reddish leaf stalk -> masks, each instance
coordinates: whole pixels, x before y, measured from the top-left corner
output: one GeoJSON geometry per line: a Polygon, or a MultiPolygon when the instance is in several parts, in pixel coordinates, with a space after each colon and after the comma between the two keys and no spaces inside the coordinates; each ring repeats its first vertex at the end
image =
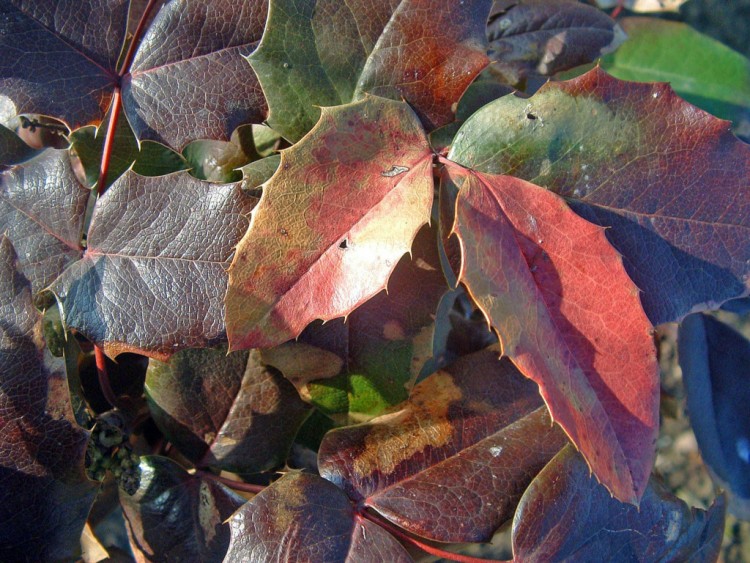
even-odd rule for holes
{"type": "Polygon", "coordinates": [[[157,2],[157,0],[149,0],[149,1],[143,12],[132,38],[125,57],[117,76],[121,77],[128,73],[137,47],[142,33],[149,18],[150,14],[157,2]]]}
{"type": "Polygon", "coordinates": [[[407,534],[399,528],[386,520],[362,509],[358,511],[360,517],[364,518],[385,529],[393,535],[406,542],[429,554],[449,560],[461,563],[504,563],[497,560],[480,558],[449,552],[423,542],[407,534]]]}
{"type": "Polygon", "coordinates": [[[110,383],[106,366],[106,359],[102,348],[98,345],[94,345],[94,353],[99,385],[105,398],[112,407],[117,407],[119,402],[118,399],[113,390],[110,383]]]}
{"type": "Polygon", "coordinates": [[[264,485],[257,485],[238,481],[220,476],[203,470],[197,469],[196,471],[196,475],[219,482],[235,490],[253,493],[260,493],[267,487],[264,485]]]}

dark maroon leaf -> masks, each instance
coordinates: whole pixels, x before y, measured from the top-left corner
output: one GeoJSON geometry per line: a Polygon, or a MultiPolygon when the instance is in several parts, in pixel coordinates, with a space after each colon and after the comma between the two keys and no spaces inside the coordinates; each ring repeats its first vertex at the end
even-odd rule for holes
{"type": "Polygon", "coordinates": [[[64,150],[48,149],[32,160],[0,173],[0,234],[7,234],[17,251],[21,270],[31,283],[32,290],[35,294],[51,283],[67,266],[80,258],[83,251],[81,244],[83,218],[90,192],[79,183],[72,169],[68,152],[64,150]]]}
{"type": "Polygon", "coordinates": [[[684,319],[679,330],[679,359],[686,391],[689,416],[704,461],[709,466],[720,485],[731,492],[729,510],[741,518],[750,520],[750,418],[746,412],[750,403],[750,341],[725,323],[709,315],[701,314],[690,314],[684,319]]]}
{"type": "Polygon", "coordinates": [[[487,31],[489,46],[488,54],[493,61],[490,70],[500,75],[506,83],[513,85],[519,84],[529,76],[543,75],[548,76],[592,61],[613,50],[622,43],[626,36],[618,24],[602,11],[574,0],[495,0],[489,17],[487,31]]]}
{"type": "Polygon", "coordinates": [[[460,359],[447,369],[433,374],[415,387],[410,398],[401,408],[364,424],[333,430],[326,435],[319,450],[319,466],[321,475],[343,488],[352,499],[379,512],[410,532],[435,540],[455,542],[488,541],[496,529],[511,516],[523,491],[536,474],[566,442],[564,432],[552,424],[535,384],[521,375],[507,359],[499,360],[497,351],[488,349],[460,359]]]}
{"type": "Polygon", "coordinates": [[[182,348],[212,345],[225,339],[223,300],[227,285],[226,269],[233,249],[248,226],[248,216],[256,200],[242,192],[238,184],[212,185],[194,178],[185,172],[159,177],[142,177],[130,171],[120,177],[96,204],[88,234],[88,247],[82,259],[68,268],[51,287],[63,305],[66,324],[102,346],[111,358],[124,351],[134,351],[164,357],[182,348]]]}
{"type": "Polygon", "coordinates": [[[524,178],[566,197],[573,209],[587,220],[607,228],[607,237],[622,255],[628,274],[642,291],[643,307],[654,325],[679,319],[689,312],[709,308],[728,299],[748,294],[750,282],[750,200],[746,178],[750,177],[750,147],[733,136],[728,122],[717,119],[682,100],[665,84],[643,84],[619,81],[597,68],[571,81],[547,84],[529,99],[506,95],[475,113],[460,129],[448,158],[472,169],[524,178]]]}
{"type": "Polygon", "coordinates": [[[95,495],[95,486],[84,474],[84,455],[88,433],[76,426],[70,403],[63,360],[53,357],[44,349],[41,314],[34,308],[29,282],[18,272],[14,250],[8,238],[3,235],[0,239],[0,561],[53,561],[74,559],[79,551],[79,538],[95,495]]]}
{"type": "Polygon", "coordinates": [[[252,473],[272,469],[282,464],[286,458],[297,431],[309,413],[309,408],[302,402],[292,384],[274,370],[266,367],[260,362],[259,353],[255,351],[226,354],[226,349],[184,350],[174,355],[167,364],[152,359],[146,377],[146,393],[154,420],[170,442],[199,467],[211,466],[239,473],[252,473]]]}
{"type": "Polygon", "coordinates": [[[130,72],[123,81],[123,105],[137,138],[161,141],[179,150],[190,140],[205,138],[228,140],[233,130],[242,123],[263,121],[266,113],[266,102],[254,73],[245,58],[256,46],[262,35],[267,13],[267,1],[253,0],[241,3],[230,0],[195,0],[188,3],[172,0],[160,9],[138,47],[130,72]]]}
{"type": "Polygon", "coordinates": [[[231,540],[225,561],[271,561],[300,562],[317,561],[354,563],[363,561],[408,562],[412,560],[400,544],[382,528],[358,515],[346,495],[333,484],[315,475],[291,472],[263,491],[234,514],[229,522],[231,529],[231,540]]]}
{"type": "Polygon", "coordinates": [[[230,536],[229,527],[223,523],[245,502],[243,498],[216,481],[191,475],[170,459],[157,456],[141,457],[140,470],[140,485],[132,497],[120,489],[120,502],[122,506],[132,547],[139,562],[179,561],[209,563],[222,561],[228,547],[230,536]]]}
{"type": "Polygon", "coordinates": [[[0,89],[15,103],[15,113],[31,113],[48,115],[62,119],[72,128],[100,122],[110,103],[113,89],[117,81],[115,65],[123,43],[127,20],[128,0],[62,0],[54,2],[47,0],[0,0],[0,89]]]}
{"type": "Polygon", "coordinates": [[[640,503],[640,509],[613,499],[607,490],[591,477],[585,461],[570,446],[558,454],[530,485],[520,502],[513,524],[513,546],[515,561],[529,562],[568,561],[607,561],[714,562],[718,556],[724,528],[725,499],[720,495],[707,511],[691,508],[652,478],[640,503]]]}

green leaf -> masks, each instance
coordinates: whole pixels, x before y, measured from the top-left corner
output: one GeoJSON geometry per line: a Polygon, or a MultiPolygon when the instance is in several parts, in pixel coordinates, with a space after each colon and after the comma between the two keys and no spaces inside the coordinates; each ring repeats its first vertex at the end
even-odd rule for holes
{"type": "Polygon", "coordinates": [[[618,50],[602,59],[601,66],[615,77],[625,80],[644,82],[669,82],[672,88],[683,98],[701,108],[721,118],[736,121],[742,116],[750,115],[750,60],[721,43],[685,24],[661,19],[632,17],[623,19],[621,23],[629,38],[618,50]]]}
{"type": "Polygon", "coordinates": [[[475,77],[487,63],[485,26],[490,7],[490,0],[465,0],[447,3],[441,0],[400,0],[342,3],[338,0],[271,0],[267,25],[259,47],[249,58],[269,101],[268,124],[290,141],[296,142],[317,122],[321,107],[340,105],[362,98],[365,93],[409,101],[429,130],[453,120],[452,106],[475,77]]]}

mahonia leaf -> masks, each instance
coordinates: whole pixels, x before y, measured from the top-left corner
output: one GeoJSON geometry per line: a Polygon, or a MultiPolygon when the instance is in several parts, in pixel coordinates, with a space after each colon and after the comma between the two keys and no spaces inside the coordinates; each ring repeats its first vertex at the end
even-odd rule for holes
{"type": "Polygon", "coordinates": [[[157,140],[180,150],[190,140],[205,138],[228,140],[236,126],[249,122],[259,123],[266,117],[266,103],[256,77],[244,57],[254,49],[262,34],[267,14],[266,0],[254,0],[239,3],[231,0],[194,0],[188,3],[172,0],[160,9],[140,43],[128,75],[123,79],[123,106],[137,138],[157,140]]]}
{"type": "Polygon", "coordinates": [[[138,561],[198,561],[208,563],[221,562],[228,548],[230,537],[229,529],[224,523],[246,500],[215,480],[188,474],[180,465],[167,458],[156,456],[144,456],[140,462],[140,485],[132,496],[120,490],[120,502],[123,509],[131,544],[138,561]]]}
{"type": "Polygon", "coordinates": [[[519,373],[507,359],[498,361],[496,350],[487,349],[460,359],[449,367],[430,376],[415,386],[409,399],[400,408],[364,424],[333,430],[326,435],[319,450],[320,474],[339,486],[355,501],[372,508],[408,531],[437,541],[462,542],[489,541],[494,531],[511,516],[527,484],[567,442],[564,433],[551,421],[534,384],[519,373]]]}
{"type": "Polygon", "coordinates": [[[264,360],[278,369],[295,384],[303,397],[341,423],[359,422],[381,413],[386,408],[404,401],[426,362],[431,356],[435,313],[441,298],[448,289],[440,267],[435,241],[436,231],[424,226],[417,235],[412,248],[412,256],[404,256],[396,267],[388,282],[388,291],[382,291],[350,314],[345,322],[339,319],[320,325],[314,325],[305,330],[298,339],[262,352],[264,360]]]}
{"type": "Polygon", "coordinates": [[[680,324],[678,345],[680,366],[682,370],[690,419],[703,459],[711,470],[717,482],[731,493],[729,505],[730,511],[742,519],[750,520],[750,419],[747,415],[747,406],[750,402],[750,379],[747,374],[750,363],[750,341],[727,324],[709,315],[703,314],[690,314],[680,324]]]}
{"type": "Polygon", "coordinates": [[[714,562],[719,555],[724,527],[725,500],[720,495],[707,511],[692,509],[652,478],[646,489],[639,508],[618,502],[591,476],[584,460],[569,446],[559,453],[531,484],[521,500],[513,522],[513,544],[514,560],[532,563],[554,561],[613,561],[714,562]]]}
{"type": "Polygon", "coordinates": [[[82,256],[83,250],[81,243],[84,216],[90,192],[79,183],[72,169],[68,150],[47,149],[34,159],[0,173],[0,234],[6,234],[13,243],[19,258],[19,267],[31,283],[32,290],[35,294],[49,285],[64,269],[82,256]]]}
{"type": "Polygon", "coordinates": [[[88,233],[87,249],[82,259],[69,267],[50,287],[62,304],[66,324],[102,346],[111,358],[124,351],[136,351],[147,355],[165,357],[181,348],[206,346],[221,342],[225,336],[222,302],[227,283],[226,269],[232,250],[247,227],[250,212],[256,200],[242,192],[237,184],[212,185],[194,178],[185,172],[159,177],[142,177],[130,171],[119,178],[96,204],[88,233]]]}
{"type": "Polygon", "coordinates": [[[601,66],[609,73],[619,79],[645,82],[668,81],[677,94],[697,106],[721,118],[739,120],[744,115],[750,115],[750,59],[684,23],[654,18],[622,18],[621,23],[629,39],[615,52],[602,59],[601,66]]]}
{"type": "Polygon", "coordinates": [[[95,495],[96,485],[87,479],[84,472],[84,457],[88,433],[76,425],[70,402],[63,360],[53,357],[45,350],[42,335],[42,315],[33,307],[30,283],[18,272],[15,253],[8,238],[3,235],[0,239],[0,453],[0,559],[7,561],[54,561],[75,559],[80,548],[79,538],[95,495]]]}
{"type": "Polygon", "coordinates": [[[238,510],[230,519],[231,539],[225,561],[285,561],[290,562],[325,561],[353,563],[363,561],[381,561],[404,563],[412,561],[406,551],[396,539],[379,526],[358,515],[347,496],[333,484],[317,476],[298,472],[290,472],[267,488],[238,510]]]}
{"type": "Polygon", "coordinates": [[[488,20],[487,31],[489,46],[488,55],[494,61],[489,70],[502,76],[505,82],[512,85],[519,84],[529,76],[548,76],[595,60],[599,57],[616,49],[626,37],[619,25],[602,11],[574,0],[495,0],[488,20]]]}
{"type": "Polygon", "coordinates": [[[446,181],[459,185],[454,231],[461,243],[462,261],[459,278],[499,335],[503,351],[525,375],[536,381],[552,415],[584,455],[597,477],[621,500],[636,503],[645,489],[654,459],[654,446],[658,429],[659,378],[651,326],[642,309],[637,289],[627,276],[620,256],[607,241],[603,229],[577,216],[558,195],[520,179],[472,172],[449,163],[444,174],[446,181]]]}
{"type": "Polygon", "coordinates": [[[64,0],[53,2],[46,0],[0,0],[0,51],[4,54],[0,60],[0,90],[13,101],[16,114],[25,113],[41,114],[60,118],[73,128],[101,122],[111,101],[113,89],[117,82],[116,64],[125,37],[129,0],[64,0]]]}
{"type": "Polygon", "coordinates": [[[370,96],[363,100],[334,108],[324,108],[319,122],[304,140],[283,152],[279,171],[264,185],[261,199],[253,213],[250,228],[240,243],[229,271],[229,287],[226,298],[227,331],[231,348],[271,347],[298,336],[307,324],[317,319],[327,320],[346,315],[369,298],[385,288],[388,277],[402,255],[408,251],[419,228],[429,221],[433,195],[432,155],[417,117],[405,103],[370,96]]]}
{"type": "Polygon", "coordinates": [[[679,319],[688,312],[709,307],[738,296],[747,295],[750,284],[750,200],[746,178],[750,177],[750,147],[732,136],[727,122],[721,121],[678,98],[667,84],[640,84],[619,81],[597,68],[577,78],[563,83],[548,83],[528,100],[509,95],[486,106],[464,123],[447,158],[481,172],[508,174],[534,182],[566,197],[575,211],[589,221],[607,227],[608,238],[624,258],[626,270],[642,292],[643,307],[654,325],[679,319]]]}
{"type": "Polygon", "coordinates": [[[168,364],[151,359],[146,378],[145,390],[154,421],[170,442],[199,467],[209,466],[240,473],[252,473],[273,469],[285,461],[297,431],[309,413],[309,408],[302,402],[293,386],[278,373],[265,367],[261,362],[257,351],[226,354],[226,349],[198,349],[179,352],[170,358],[168,364]]]}
{"type": "Polygon", "coordinates": [[[366,93],[409,101],[429,130],[453,120],[452,106],[475,77],[487,65],[485,30],[491,0],[467,0],[446,3],[439,0],[392,0],[376,2],[351,1],[343,6],[339,0],[319,0],[308,2],[293,0],[271,0],[268,23],[259,47],[249,58],[269,100],[268,124],[289,140],[295,142],[314,126],[320,114],[319,107],[341,105],[361,98],[366,93]]]}
{"type": "Polygon", "coordinates": [[[28,160],[39,154],[40,150],[34,149],[24,142],[15,132],[4,125],[0,124],[0,167],[19,164],[28,160]]]}

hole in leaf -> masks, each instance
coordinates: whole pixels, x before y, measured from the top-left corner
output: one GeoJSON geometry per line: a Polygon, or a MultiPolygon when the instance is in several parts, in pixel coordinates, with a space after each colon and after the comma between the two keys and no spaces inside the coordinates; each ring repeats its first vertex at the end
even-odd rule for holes
{"type": "Polygon", "coordinates": [[[526,114],[527,119],[534,120],[538,119],[536,118],[538,117],[534,114],[529,112],[529,113],[526,114]]]}
{"type": "Polygon", "coordinates": [[[348,247],[348,243],[346,239],[345,239],[339,244],[339,248],[342,249],[347,249],[348,247]]]}

